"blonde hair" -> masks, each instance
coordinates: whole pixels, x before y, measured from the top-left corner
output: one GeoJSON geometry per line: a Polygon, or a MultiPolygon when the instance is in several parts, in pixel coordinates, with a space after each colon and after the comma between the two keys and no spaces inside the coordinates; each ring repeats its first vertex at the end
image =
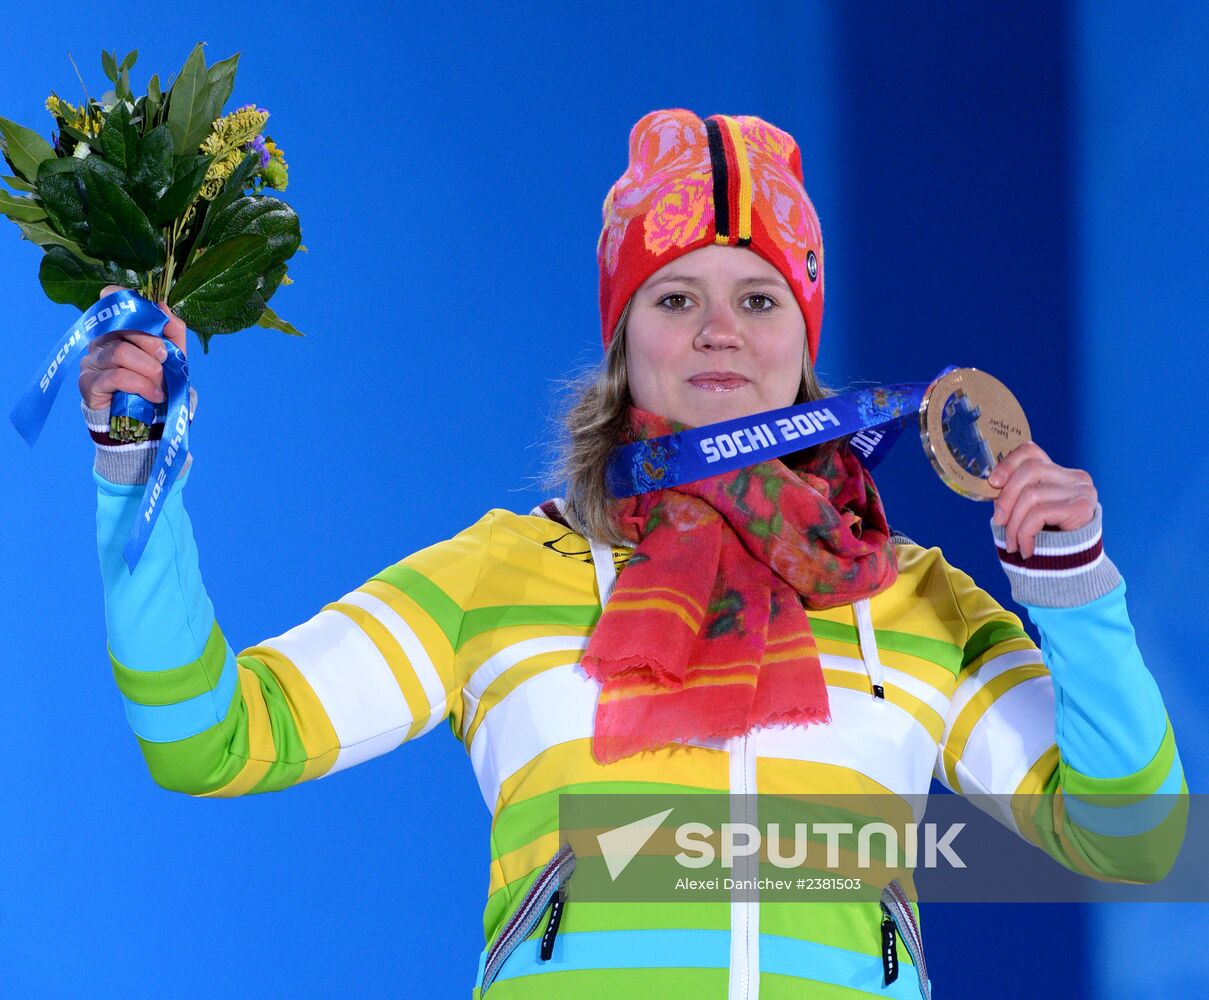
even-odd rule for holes
{"type": "MultiPolygon", "coordinates": [[[[628,409],[632,403],[629,387],[625,343],[625,327],[630,307],[628,301],[620,316],[609,346],[601,363],[581,377],[568,383],[569,399],[561,418],[562,436],[550,482],[565,486],[566,516],[572,527],[587,537],[614,544],[622,544],[624,540],[612,513],[615,499],[606,487],[605,474],[608,460],[613,451],[624,443],[628,409]]],[[[804,357],[802,379],[795,402],[800,403],[822,399],[835,395],[834,391],[820,384],[808,357],[804,357]]],[[[805,451],[810,456],[820,448],[835,448],[837,441],[805,451]]]]}

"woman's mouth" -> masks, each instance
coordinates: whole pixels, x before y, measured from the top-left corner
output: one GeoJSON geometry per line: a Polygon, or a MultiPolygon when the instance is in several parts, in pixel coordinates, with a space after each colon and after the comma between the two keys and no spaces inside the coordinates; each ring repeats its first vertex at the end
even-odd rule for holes
{"type": "Polygon", "coordinates": [[[696,388],[714,392],[731,392],[749,384],[750,380],[741,374],[733,372],[704,372],[693,376],[687,381],[696,388]]]}

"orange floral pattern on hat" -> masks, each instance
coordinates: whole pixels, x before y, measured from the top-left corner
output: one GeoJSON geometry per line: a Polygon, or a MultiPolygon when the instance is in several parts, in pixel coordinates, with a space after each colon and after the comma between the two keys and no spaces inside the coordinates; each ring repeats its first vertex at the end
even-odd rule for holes
{"type": "Polygon", "coordinates": [[[704,123],[687,120],[683,112],[670,110],[651,113],[631,133],[629,167],[607,195],[603,208],[604,224],[598,245],[598,252],[610,274],[616,271],[619,251],[630,222],[642,217],[645,246],[657,255],[676,245],[682,247],[705,236],[713,220],[710,161],[704,123]]]}
{"type": "Polygon", "coordinates": [[[708,173],[695,173],[684,178],[675,180],[671,185],[658,191],[651,207],[643,217],[644,243],[647,249],[658,255],[673,247],[685,247],[705,237],[712,219],[712,176],[708,173]]]}
{"type": "Polygon", "coordinates": [[[801,185],[788,173],[770,160],[756,163],[753,180],[757,187],[758,195],[755,199],[755,210],[763,216],[767,228],[775,233],[782,245],[784,259],[792,274],[791,284],[802,290],[802,294],[809,300],[821,291],[821,282],[812,282],[807,273],[806,255],[809,248],[821,245],[821,236],[815,215],[805,207],[808,203],[801,185]]]}

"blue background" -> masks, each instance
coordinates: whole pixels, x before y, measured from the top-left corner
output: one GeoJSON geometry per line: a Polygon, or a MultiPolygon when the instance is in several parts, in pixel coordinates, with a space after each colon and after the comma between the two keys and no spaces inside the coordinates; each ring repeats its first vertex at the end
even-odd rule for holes
{"type": "MultiPolygon", "coordinates": [[[[796,135],[827,245],[828,293],[819,368],[831,386],[928,378],[947,363],[982,366],[1013,386],[1053,459],[1092,471],[1104,506],[1106,547],[1130,584],[1130,608],[1147,661],[1163,690],[1193,791],[1209,774],[1199,627],[1206,606],[1209,470],[1190,420],[1203,385],[1209,195],[1209,6],[1028,1],[1012,5],[833,3],[611,5],[553,16],[547,4],[448,5],[387,13],[381,4],[266,3],[229,9],[130,2],[101,22],[81,4],[57,4],[52,22],[25,8],[5,12],[0,114],[46,131],[45,94],[79,100],[69,50],[95,93],[103,89],[98,48],[141,49],[134,84],[176,72],[195,40],[207,40],[209,61],[243,52],[233,102],[269,106],[309,248],[272,304],[308,334],[302,341],[259,329],[188,348],[199,399],[188,501],[219,622],[237,649],[286,630],[405,554],[455,532],[495,505],[524,511],[540,500],[559,381],[600,356],[594,251],[604,193],[625,167],[629,126],[654,107],[763,116],[796,135]]],[[[166,794],[150,782],[108,670],[93,521],[92,450],[69,384],[36,450],[0,432],[4,632],[9,650],[0,705],[7,728],[0,795],[0,992],[7,996],[469,995],[482,938],[489,820],[461,746],[445,731],[327,781],[229,802],[166,794]]],[[[925,941],[938,996],[1149,996],[1190,981],[1207,923],[1204,906],[931,906],[923,910],[925,941]]],[[[893,524],[951,559],[1007,603],[983,508],[951,495],[904,442],[878,474],[893,524]]],[[[73,311],[45,300],[36,280],[39,252],[0,222],[1,398],[11,407],[73,311]]]]}

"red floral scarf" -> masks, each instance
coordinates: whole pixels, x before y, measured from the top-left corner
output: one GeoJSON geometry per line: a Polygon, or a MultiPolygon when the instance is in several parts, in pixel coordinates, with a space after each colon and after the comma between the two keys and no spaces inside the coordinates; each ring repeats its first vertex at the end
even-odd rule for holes
{"type": "MultiPolygon", "coordinates": [[[[870,474],[847,448],[820,449],[817,458],[791,469],[778,459],[694,482],[617,501],[616,513],[623,533],[638,544],[594,630],[582,661],[586,673],[603,684],[596,711],[592,754],[602,764],[690,737],[726,737],[744,734],[754,725],[830,722],[829,703],[816,646],[805,611],[850,603],[888,588],[897,577],[896,560],[881,502],[870,474]]],[[[629,427],[631,439],[644,439],[681,429],[663,418],[632,407],[629,427]]]]}

